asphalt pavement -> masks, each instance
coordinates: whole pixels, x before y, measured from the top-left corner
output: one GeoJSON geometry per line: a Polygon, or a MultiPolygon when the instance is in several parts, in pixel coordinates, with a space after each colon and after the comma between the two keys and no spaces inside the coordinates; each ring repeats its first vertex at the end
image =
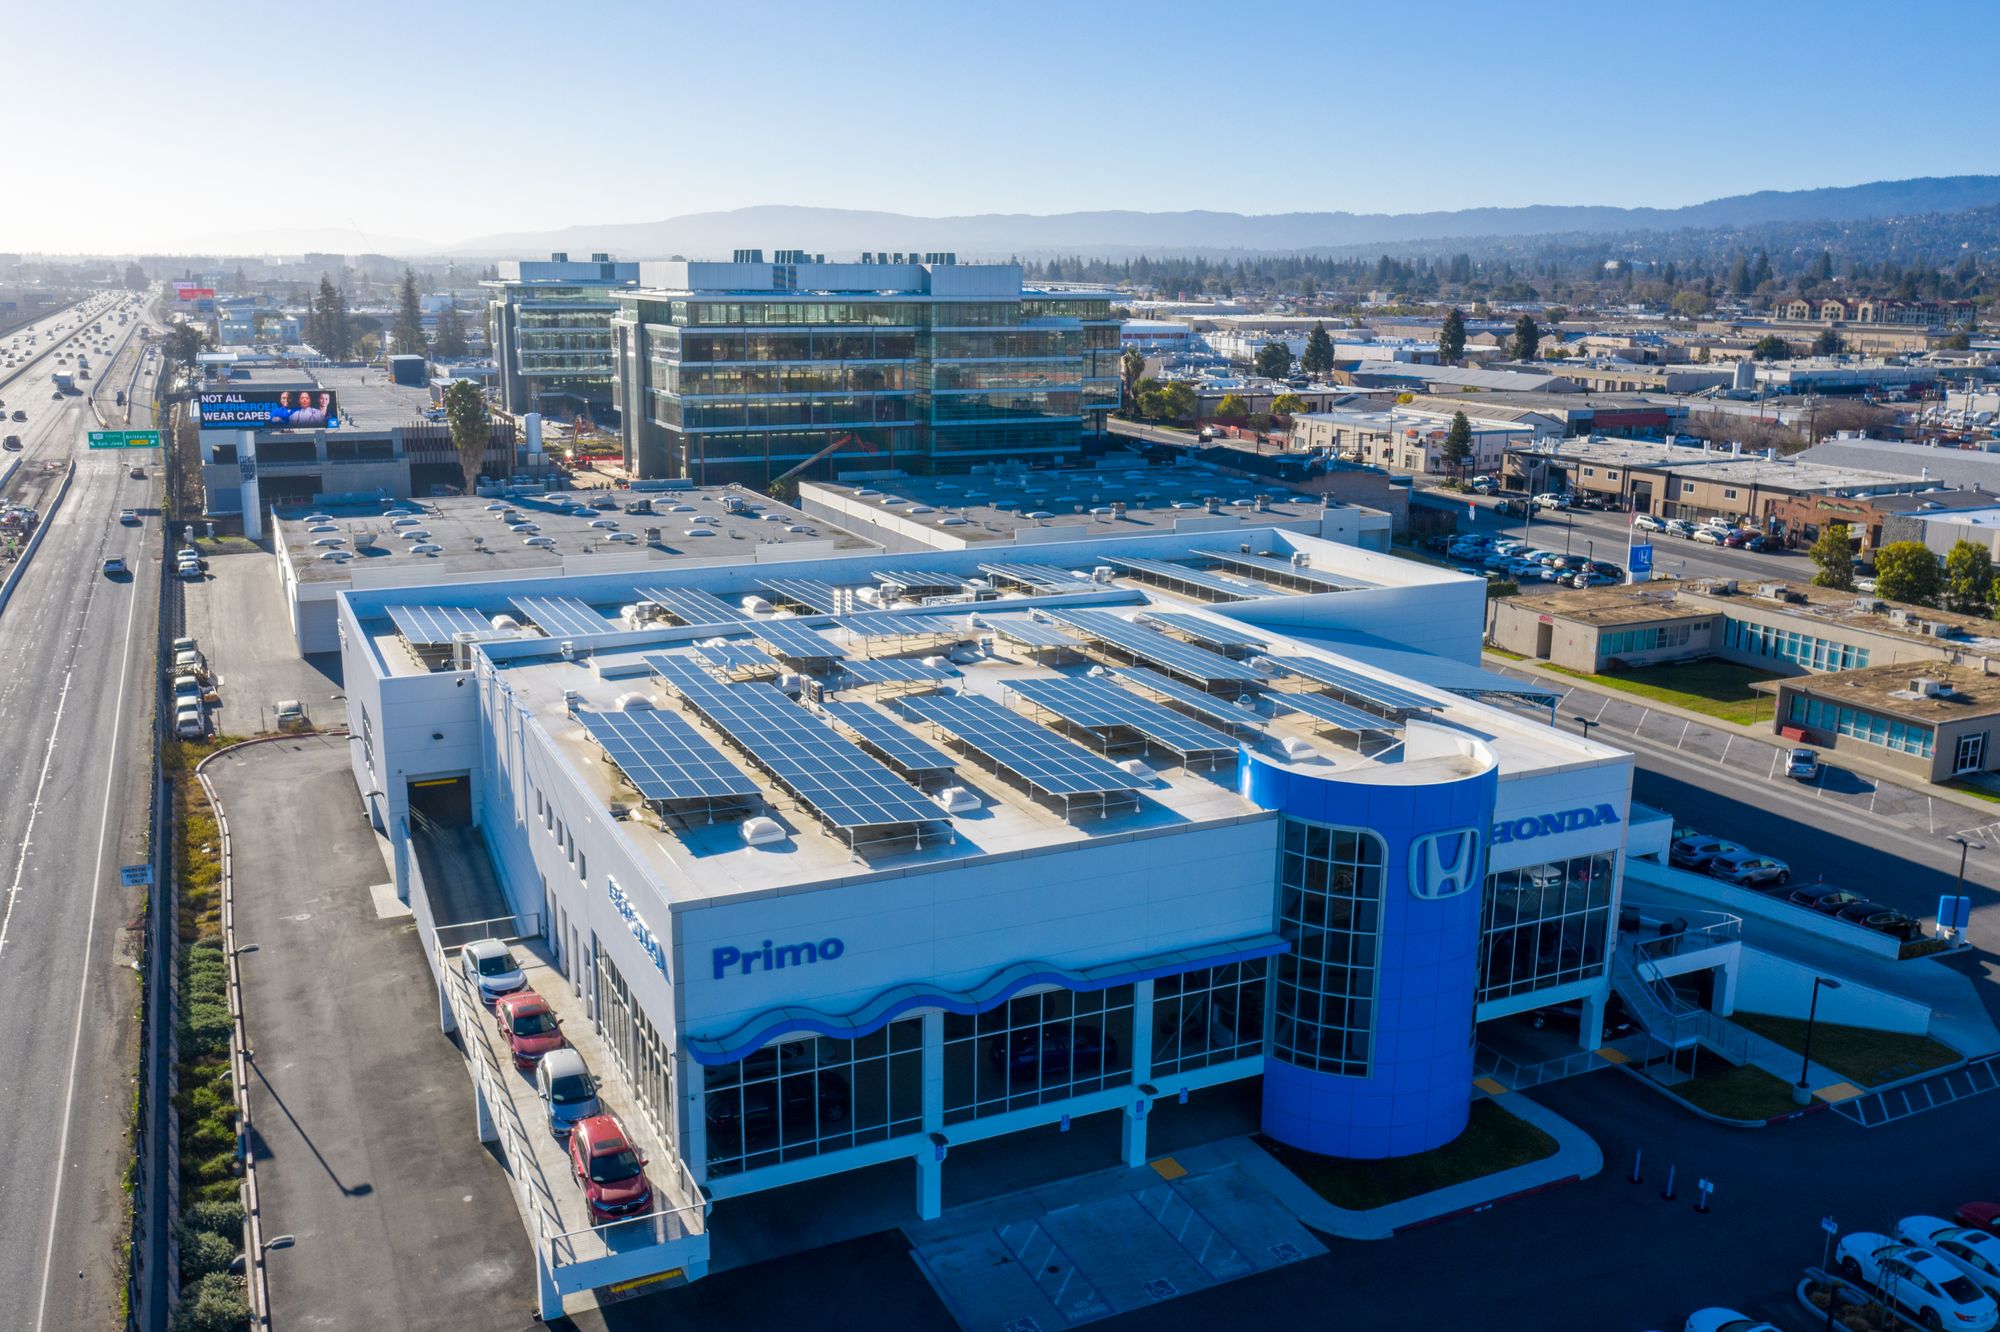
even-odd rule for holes
{"type": "Polygon", "coordinates": [[[84,398],[52,399],[52,356],[0,380],[0,397],[30,413],[29,423],[7,427],[24,438],[22,472],[77,458],[77,476],[0,622],[0,744],[12,757],[8,799],[0,802],[0,1005],[18,1017],[0,1029],[0,1111],[10,1128],[0,1139],[0,1289],[7,1290],[12,1327],[100,1329],[117,1323],[130,1207],[122,1187],[136,1063],[138,983],[131,966],[142,940],[141,892],[121,887],[118,867],[143,860],[150,779],[146,738],[156,691],[153,677],[159,571],[151,526],[121,526],[114,517],[123,506],[156,510],[154,483],[128,480],[121,456],[87,456],[83,431],[97,426],[84,398]],[[110,554],[122,555],[134,573],[107,579],[99,563],[110,554]]]}

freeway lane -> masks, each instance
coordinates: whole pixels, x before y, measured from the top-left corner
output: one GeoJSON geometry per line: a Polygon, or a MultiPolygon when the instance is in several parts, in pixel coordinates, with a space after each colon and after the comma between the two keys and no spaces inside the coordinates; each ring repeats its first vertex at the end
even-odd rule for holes
{"type": "Polygon", "coordinates": [[[51,402],[50,362],[42,362],[3,391],[38,419],[23,472],[39,461],[79,459],[76,479],[0,623],[0,738],[16,776],[0,814],[0,1005],[16,1017],[0,1031],[0,1109],[11,1129],[0,1137],[0,1288],[8,1292],[9,1327],[99,1329],[117,1323],[128,1203],[121,1186],[136,1059],[137,978],[129,967],[139,943],[139,893],[119,886],[117,866],[142,860],[149,782],[145,734],[154,700],[154,648],[159,586],[156,481],[128,479],[129,458],[84,449],[84,431],[96,425],[83,397],[51,402]],[[108,554],[122,555],[135,572],[124,579],[106,579],[98,566],[108,554]],[[125,527],[114,516],[123,506],[150,510],[145,526],[125,527]]]}

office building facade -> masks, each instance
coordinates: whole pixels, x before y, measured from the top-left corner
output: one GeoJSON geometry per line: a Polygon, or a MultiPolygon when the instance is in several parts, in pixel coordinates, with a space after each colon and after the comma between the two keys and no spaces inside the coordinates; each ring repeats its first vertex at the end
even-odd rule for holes
{"type": "Polygon", "coordinates": [[[1107,293],[1041,291],[1022,287],[1018,265],[959,265],[951,255],[863,255],[864,263],[824,263],[817,256],[780,252],[775,263],[750,250],[731,262],[642,263],[639,290],[619,293],[615,326],[617,387],[627,465],[643,477],[761,486],[788,474],[825,480],[843,471],[951,471],[998,460],[1075,459],[1119,401],[1119,331],[1107,293]]]}
{"type": "Polygon", "coordinates": [[[639,264],[612,260],[607,253],[593,254],[588,261],[574,261],[559,251],[545,261],[507,261],[498,265],[499,278],[481,283],[488,291],[488,334],[498,369],[498,385],[502,406],[515,414],[538,412],[565,421],[581,417],[603,425],[616,425],[611,324],[618,307],[614,295],[637,283],[639,264]]]}

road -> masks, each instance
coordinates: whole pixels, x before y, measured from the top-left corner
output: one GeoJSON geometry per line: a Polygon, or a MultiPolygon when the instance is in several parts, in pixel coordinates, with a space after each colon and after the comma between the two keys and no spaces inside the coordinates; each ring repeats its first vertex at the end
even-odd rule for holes
{"type": "MultiPolygon", "coordinates": [[[[146,735],[151,715],[159,585],[156,480],[131,481],[125,456],[86,454],[84,432],[98,425],[85,397],[51,398],[55,357],[47,354],[0,383],[9,410],[24,408],[22,467],[11,490],[46,484],[44,464],[77,461],[77,475],[0,622],[0,739],[15,777],[0,810],[0,1006],[19,1017],[0,1031],[0,1111],[12,1129],[0,1138],[0,1288],[9,1291],[10,1327],[102,1329],[117,1322],[129,1220],[121,1176],[128,1158],[139,987],[131,966],[141,939],[140,893],[120,887],[118,866],[142,860],[150,781],[146,735]],[[135,571],[122,579],[103,576],[100,561],[115,553],[135,571]],[[144,526],[121,525],[115,515],[124,506],[143,510],[144,526]]],[[[94,373],[121,386],[129,369],[93,354],[94,373]]],[[[114,348],[137,343],[130,323],[113,337],[114,348]]]]}

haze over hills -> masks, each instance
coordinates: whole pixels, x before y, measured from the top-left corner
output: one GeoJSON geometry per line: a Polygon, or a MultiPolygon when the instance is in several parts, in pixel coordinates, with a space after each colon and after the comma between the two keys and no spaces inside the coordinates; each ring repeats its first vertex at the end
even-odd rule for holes
{"type": "Polygon", "coordinates": [[[861,250],[952,250],[966,258],[1077,253],[1097,256],[1204,251],[1276,252],[1461,238],[1606,233],[1872,219],[1953,212],[2000,203],[2000,176],[1981,175],[1889,181],[1797,191],[1765,191],[1671,209],[1551,205],[1391,214],[1319,212],[1249,216],[1205,210],[1170,212],[1100,211],[1053,214],[982,214],[928,218],[885,212],[785,205],[770,205],[684,215],[651,222],[593,224],[477,237],[442,252],[470,256],[529,256],[556,249],[579,255],[608,250],[621,258],[723,257],[739,245],[773,249],[795,245],[842,256],[861,250]]]}

